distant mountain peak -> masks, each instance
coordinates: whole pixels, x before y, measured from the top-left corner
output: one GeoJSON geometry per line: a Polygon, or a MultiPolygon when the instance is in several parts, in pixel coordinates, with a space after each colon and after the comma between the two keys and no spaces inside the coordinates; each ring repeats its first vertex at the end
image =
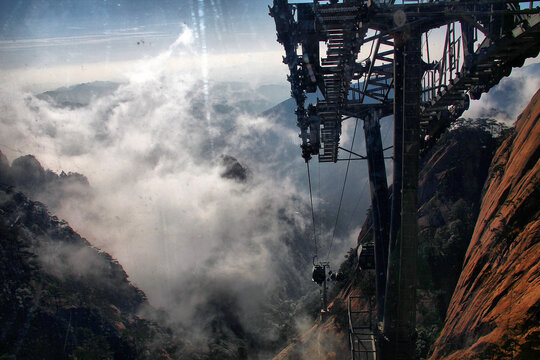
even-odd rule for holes
{"type": "Polygon", "coordinates": [[[89,105],[93,100],[112,94],[120,85],[120,83],[105,81],[95,81],[93,82],[78,84],[67,87],[63,87],[36,95],[37,98],[49,102],[58,107],[77,108],[89,105]]]}

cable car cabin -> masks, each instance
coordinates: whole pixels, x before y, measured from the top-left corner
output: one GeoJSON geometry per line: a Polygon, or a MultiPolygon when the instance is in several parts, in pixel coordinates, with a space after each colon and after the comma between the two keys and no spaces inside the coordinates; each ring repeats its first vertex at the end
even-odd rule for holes
{"type": "Polygon", "coordinates": [[[375,267],[374,250],[374,243],[367,243],[359,246],[358,251],[358,259],[359,265],[362,270],[374,269],[375,267]]]}
{"type": "Polygon", "coordinates": [[[326,273],[324,267],[320,265],[315,265],[313,269],[312,280],[320,286],[325,280],[326,277],[326,273]]]}

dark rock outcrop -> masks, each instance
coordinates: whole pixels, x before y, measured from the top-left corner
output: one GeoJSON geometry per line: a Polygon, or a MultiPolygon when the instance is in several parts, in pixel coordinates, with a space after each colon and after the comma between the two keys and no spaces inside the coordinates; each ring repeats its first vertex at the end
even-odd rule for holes
{"type": "Polygon", "coordinates": [[[220,157],[221,161],[221,166],[224,168],[220,175],[224,178],[234,180],[241,183],[245,183],[249,178],[250,174],[249,169],[243,166],[236,158],[229,155],[223,155],[220,157]]]}
{"type": "Polygon", "coordinates": [[[457,286],[452,298],[443,330],[437,342],[432,359],[538,359],[540,355],[540,164],[540,90],[516,122],[514,135],[506,140],[498,150],[491,164],[489,177],[486,183],[480,212],[457,286]]]}
{"type": "Polygon", "coordinates": [[[10,177],[14,185],[17,184],[17,186],[29,192],[44,187],[46,179],[46,175],[45,171],[37,159],[31,155],[27,155],[18,158],[13,161],[10,171],[11,172],[10,177]]]}
{"type": "Polygon", "coordinates": [[[0,150],[0,184],[16,187],[20,191],[24,192],[28,197],[44,203],[55,213],[59,210],[63,202],[69,199],[75,199],[78,201],[88,201],[92,195],[92,190],[86,177],[82,174],[71,172],[57,174],[50,170],[45,170],[37,159],[32,155],[27,155],[14,159],[10,167],[8,160],[0,150]]]}

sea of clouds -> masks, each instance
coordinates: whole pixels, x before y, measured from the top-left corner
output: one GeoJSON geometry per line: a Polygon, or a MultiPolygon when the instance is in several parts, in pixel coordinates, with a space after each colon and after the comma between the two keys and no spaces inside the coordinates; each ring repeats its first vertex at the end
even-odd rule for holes
{"type": "MultiPolygon", "coordinates": [[[[193,41],[191,30],[186,29],[166,51],[139,64],[115,91],[95,98],[86,106],[63,106],[5,84],[0,87],[0,147],[10,160],[24,154],[33,154],[45,168],[80,172],[88,178],[93,196],[61,200],[52,210],[95,246],[112,254],[123,266],[133,282],[145,292],[153,306],[165,310],[171,322],[205,331],[212,314],[202,321],[200,309],[206,309],[210,298],[233,297],[240,323],[249,332],[256,332],[266,325],[266,337],[277,337],[279,324],[262,324],[252,319],[268,307],[269,298],[276,304],[298,299],[319,289],[310,280],[311,257],[314,253],[307,188],[298,189],[298,177],[305,179],[305,166],[299,155],[297,134],[273,116],[256,116],[235,108],[234,102],[224,110],[222,104],[228,95],[210,96],[208,82],[204,75],[187,69],[170,71],[166,65],[169,58],[180,54],[189,55],[193,41]],[[221,155],[231,155],[250,170],[247,181],[222,177],[225,170],[221,155]]],[[[354,246],[356,230],[335,242],[335,257],[340,258],[344,247],[354,246]]],[[[92,264],[85,263],[85,256],[77,256],[73,266],[87,273],[92,264]]],[[[70,249],[61,249],[59,257],[70,249]]]]}

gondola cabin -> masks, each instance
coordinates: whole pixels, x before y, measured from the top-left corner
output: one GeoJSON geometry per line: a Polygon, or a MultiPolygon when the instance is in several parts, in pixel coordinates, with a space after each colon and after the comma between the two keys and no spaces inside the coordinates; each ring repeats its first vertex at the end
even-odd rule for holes
{"type": "Polygon", "coordinates": [[[375,267],[374,252],[374,243],[364,243],[366,244],[361,244],[358,249],[358,259],[359,265],[362,270],[374,269],[375,267]]]}
{"type": "Polygon", "coordinates": [[[325,280],[326,276],[325,268],[323,266],[319,265],[315,265],[313,269],[312,280],[320,286],[325,280]]]}

